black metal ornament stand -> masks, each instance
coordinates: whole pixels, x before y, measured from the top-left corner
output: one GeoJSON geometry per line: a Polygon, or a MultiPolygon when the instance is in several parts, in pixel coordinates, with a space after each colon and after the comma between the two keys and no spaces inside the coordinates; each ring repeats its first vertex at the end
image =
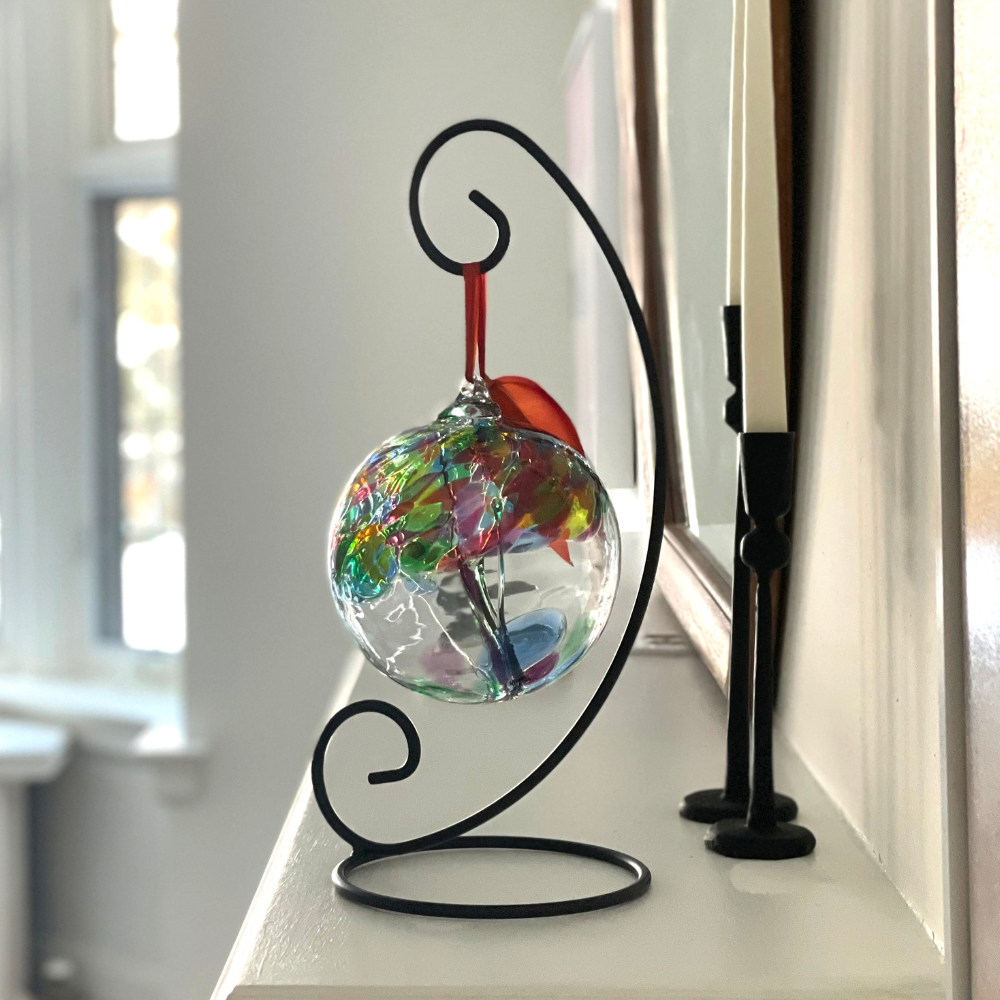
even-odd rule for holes
{"type": "Polygon", "coordinates": [[[771,576],[789,563],[790,543],[777,522],[791,508],[794,433],[743,432],[739,436],[740,461],[745,508],[754,526],[741,542],[741,559],[757,575],[754,689],[752,725],[753,733],[753,781],[747,817],[722,819],[710,827],[705,839],[708,849],[733,858],[776,860],[806,856],[815,849],[816,840],[808,828],[779,820],[773,778],[773,752],[774,654],[772,637],[774,617],[771,589],[771,576]]]}
{"type": "MultiPolygon", "coordinates": [[[[337,712],[325,726],[313,754],[311,775],[317,805],[328,823],[352,848],[352,854],[335,869],[332,880],[339,895],[370,907],[418,915],[482,919],[558,916],[610,907],[638,898],[648,890],[651,877],[648,868],[635,858],[608,848],[556,839],[521,836],[468,836],[469,832],[508,809],[544,780],[571,751],[601,710],[623,669],[641,625],[653,589],[664,527],[666,487],[664,413],[651,342],[639,303],[619,257],[591,209],[562,170],[533,140],[516,128],[496,120],[476,119],[458,123],[439,133],[424,150],[415,167],[408,198],[411,221],[420,246],[435,264],[452,274],[462,275],[462,264],[445,256],[432,242],[422,222],[419,209],[419,185],[432,156],[448,141],[467,132],[493,132],[513,140],[532,156],[564,192],[589,227],[614,274],[629,311],[641,351],[650,395],[655,448],[651,522],[646,555],[635,603],[618,648],[605,675],[584,711],[553,751],[532,773],[494,802],[457,823],[422,836],[399,842],[376,842],[348,827],[335,811],[328,796],[324,775],[326,752],[334,733],[351,718],[362,713],[381,714],[395,723],[405,735],[408,750],[406,762],[399,768],[369,773],[369,783],[378,784],[403,780],[415,772],[420,762],[420,740],[412,721],[397,706],[378,700],[359,701],[337,712]],[[617,890],[590,896],[544,902],[516,904],[463,904],[410,899],[375,893],[352,882],[350,875],[362,866],[388,858],[431,850],[490,849],[541,851],[590,858],[629,872],[634,881],[617,890]]],[[[496,247],[479,265],[484,273],[500,263],[509,245],[510,227],[502,210],[476,190],[468,198],[493,219],[499,231],[496,247]]]]}
{"type": "MultiPolygon", "coordinates": [[[[750,801],[750,734],[751,712],[750,686],[752,673],[750,604],[751,584],[750,567],[740,558],[741,543],[751,529],[751,521],[744,502],[742,478],[738,474],[736,490],[736,511],[732,573],[732,613],[729,658],[727,745],[725,780],[724,787],[699,790],[686,795],[680,805],[680,816],[693,821],[710,824],[726,819],[747,817],[750,801]]],[[[725,422],[739,436],[743,431],[741,306],[737,305],[723,306],[722,313],[727,379],[735,388],[725,404],[725,422]]],[[[797,804],[790,796],[774,793],[775,818],[786,823],[797,816],[797,804]]]]}

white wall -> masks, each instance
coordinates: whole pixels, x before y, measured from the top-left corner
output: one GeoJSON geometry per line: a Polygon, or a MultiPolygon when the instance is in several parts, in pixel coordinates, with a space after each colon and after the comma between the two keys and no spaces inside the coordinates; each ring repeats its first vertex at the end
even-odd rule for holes
{"type": "Polygon", "coordinates": [[[71,170],[90,139],[76,101],[82,102],[81,64],[87,41],[81,4],[3,0],[0,7],[0,263],[5,287],[0,288],[0,455],[5,475],[3,487],[3,627],[0,664],[47,674],[77,669],[86,658],[89,635],[78,592],[84,587],[86,530],[80,499],[85,478],[84,441],[85,383],[80,377],[84,344],[79,327],[81,307],[77,268],[79,208],[71,170]]]}
{"type": "MultiPolygon", "coordinates": [[[[634,336],[628,311],[613,275],[587,224],[574,212],[571,222],[573,341],[576,378],[576,427],[586,454],[609,489],[633,487],[636,481],[636,459],[629,346],[634,336]]],[[[611,2],[597,2],[581,22],[566,67],[567,174],[594,211],[619,255],[623,255],[620,216],[623,208],[621,130],[615,64],[615,22],[617,14],[611,2]]]]}
{"type": "Polygon", "coordinates": [[[927,3],[904,0],[880,4],[854,2],[813,5],[810,23],[811,75],[807,271],[804,364],[793,548],[782,689],[784,729],[940,946],[945,938],[940,701],[944,664],[941,577],[942,544],[942,481],[932,289],[932,161],[929,102],[932,55],[927,3]]]}
{"type": "MultiPolygon", "coordinates": [[[[181,17],[182,134],[180,139],[189,614],[187,685],[192,732],[212,745],[204,795],[171,815],[166,932],[170,996],[187,1000],[208,995],[235,937],[311,749],[349,640],[336,615],[324,575],[326,530],[333,504],[353,467],[385,437],[424,420],[453,395],[462,371],[463,292],[460,280],[435,268],[418,249],[407,218],[406,198],[411,169],[422,147],[440,128],[468,116],[495,116],[515,123],[564,160],[562,67],[583,2],[383,3],[185,0],[181,17]]],[[[479,259],[492,247],[492,227],[465,198],[475,185],[507,211],[514,233],[508,258],[490,277],[489,369],[535,377],[572,410],[566,203],[554,185],[519,149],[497,137],[465,139],[441,154],[426,178],[425,220],[444,251],[459,259],[479,259]]]]}
{"type": "Polygon", "coordinates": [[[167,973],[164,943],[164,891],[169,875],[165,863],[169,815],[148,770],[129,758],[77,750],[66,771],[55,783],[33,789],[31,842],[34,856],[35,962],[54,956],[67,956],[77,964],[76,980],[87,1000],[162,1000],[167,973]]]}

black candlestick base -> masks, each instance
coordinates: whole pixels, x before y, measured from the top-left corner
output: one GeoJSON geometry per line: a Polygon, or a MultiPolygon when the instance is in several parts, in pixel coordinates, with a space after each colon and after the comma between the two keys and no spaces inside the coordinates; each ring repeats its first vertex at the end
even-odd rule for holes
{"type": "Polygon", "coordinates": [[[761,831],[749,826],[744,817],[721,820],[712,825],[706,834],[705,841],[707,847],[717,853],[731,858],[767,860],[783,860],[807,856],[816,848],[816,837],[805,827],[787,822],[777,822],[761,831]]]}
{"type": "MultiPolygon", "coordinates": [[[[728,819],[745,819],[749,806],[749,798],[739,799],[726,796],[723,788],[714,788],[693,792],[684,797],[680,804],[679,812],[683,818],[700,823],[711,824],[728,819]]],[[[775,816],[778,821],[787,822],[795,819],[798,811],[796,801],[787,795],[775,793],[775,816]]]]}
{"type": "Polygon", "coordinates": [[[753,759],[751,791],[747,817],[724,819],[715,823],[705,836],[706,847],[720,854],[741,859],[778,860],[806,856],[815,849],[815,837],[808,829],[781,820],[778,813],[778,798],[774,791],[773,760],[774,655],[773,646],[774,611],[771,594],[771,576],[789,563],[790,541],[777,524],[791,507],[794,434],[786,433],[756,432],[740,434],[740,454],[744,504],[753,527],[743,538],[740,549],[742,560],[757,576],[752,729],[753,759]]]}
{"type": "MultiPolygon", "coordinates": [[[[750,802],[750,688],[752,673],[751,650],[752,623],[750,617],[751,579],[750,567],[741,559],[741,545],[752,526],[744,501],[742,482],[739,476],[736,488],[729,660],[728,709],[725,784],[723,788],[706,789],[690,793],[679,804],[680,817],[695,822],[710,824],[729,818],[746,817],[750,802]]],[[[735,390],[725,404],[725,422],[738,435],[743,431],[741,306],[727,304],[722,311],[722,315],[727,378],[735,390]]],[[[777,821],[791,821],[797,816],[797,804],[786,795],[774,794],[774,813],[777,821]]]]}

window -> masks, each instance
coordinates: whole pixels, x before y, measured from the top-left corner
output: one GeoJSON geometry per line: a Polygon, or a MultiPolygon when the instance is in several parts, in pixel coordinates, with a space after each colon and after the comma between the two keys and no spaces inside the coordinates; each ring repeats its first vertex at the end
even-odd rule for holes
{"type": "MultiPolygon", "coordinates": [[[[118,196],[111,176],[108,195],[94,201],[99,418],[98,437],[100,550],[98,604],[100,637],[137,650],[177,653],[185,646],[185,557],[182,503],[183,461],[178,280],[179,205],[174,197],[148,196],[118,196]]],[[[129,145],[172,137],[179,128],[179,87],[177,33],[178,0],[110,0],[113,41],[114,136],[129,145]]]]}
{"type": "Polygon", "coordinates": [[[111,5],[115,37],[113,45],[114,71],[114,134],[122,141],[158,139],[175,135],[179,126],[179,84],[177,32],[178,0],[112,0],[111,5]]]}
{"type": "Polygon", "coordinates": [[[99,360],[102,551],[101,625],[104,638],[120,639],[132,649],[178,652],[185,646],[184,570],[185,560],[182,507],[182,440],[177,244],[179,212],[175,198],[124,198],[96,203],[99,297],[107,300],[99,311],[104,320],[99,345],[99,360]]]}
{"type": "Polygon", "coordinates": [[[3,44],[11,53],[5,117],[19,124],[0,144],[0,174],[18,182],[0,185],[0,473],[3,487],[3,619],[0,637],[0,672],[83,682],[106,682],[166,695],[178,682],[178,653],[185,647],[182,407],[178,286],[179,207],[174,193],[174,141],[179,125],[177,0],[90,0],[82,4],[23,5],[26,16],[12,20],[3,44]]]}

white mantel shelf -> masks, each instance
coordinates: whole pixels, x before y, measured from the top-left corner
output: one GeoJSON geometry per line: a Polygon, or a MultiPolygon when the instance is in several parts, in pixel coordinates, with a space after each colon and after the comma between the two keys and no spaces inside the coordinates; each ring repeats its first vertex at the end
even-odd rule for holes
{"type": "MultiPolygon", "coordinates": [[[[421,918],[374,911],[336,898],[329,872],[348,850],[324,823],[304,782],[215,996],[237,1000],[407,1000],[411,998],[496,998],[582,1000],[605,998],[776,1000],[945,997],[943,960],[914,915],[794,754],[779,743],[776,764],[780,787],[794,794],[820,845],[812,858],[777,863],[732,861],[712,854],[703,847],[704,828],[679,819],[677,801],[689,790],[719,782],[725,721],[723,697],[705,669],[691,655],[634,655],[604,711],[575,750],[544,783],[486,829],[585,840],[628,851],[648,863],[654,877],[649,893],[637,902],[612,910],[561,918],[484,922],[421,918]]],[[[619,881],[585,861],[480,858],[475,862],[442,855],[382,871],[378,886],[413,892],[418,879],[432,876],[446,899],[480,899],[545,897],[545,889],[592,893],[619,881]]],[[[402,762],[402,737],[391,734],[379,759],[353,762],[361,772],[402,762]]],[[[393,686],[366,667],[351,697],[386,697],[393,686]]],[[[434,725],[424,717],[442,707],[402,692],[402,700],[422,735],[434,725]]],[[[475,719],[478,708],[451,708],[459,717],[475,719]]],[[[433,813],[414,808],[425,831],[433,813]]]]}

